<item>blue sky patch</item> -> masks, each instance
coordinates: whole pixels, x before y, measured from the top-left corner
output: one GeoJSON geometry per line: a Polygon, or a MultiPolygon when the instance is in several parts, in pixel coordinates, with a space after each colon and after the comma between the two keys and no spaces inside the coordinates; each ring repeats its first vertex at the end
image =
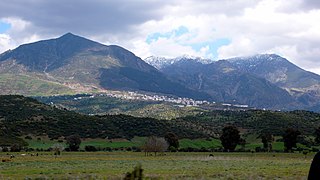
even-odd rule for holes
{"type": "Polygon", "coordinates": [[[209,46],[209,52],[207,53],[212,54],[213,57],[209,57],[209,58],[213,58],[213,59],[217,58],[218,54],[217,53],[218,48],[222,46],[227,45],[231,43],[231,40],[226,38],[221,38],[214,41],[206,42],[205,42],[193,44],[189,45],[196,51],[200,51],[200,49],[204,47],[209,46]]]}
{"type": "MultiPolygon", "coordinates": [[[[207,47],[208,45],[209,49],[204,58],[216,59],[218,56],[217,50],[222,46],[227,45],[231,43],[231,40],[227,38],[218,38],[220,39],[211,40],[203,42],[195,43],[184,43],[177,41],[175,42],[183,46],[189,46],[193,49],[198,52],[200,52],[201,48],[207,47]]],[[[183,26],[180,26],[180,27],[169,32],[163,33],[159,33],[159,32],[148,35],[145,42],[149,44],[151,44],[151,43],[159,40],[159,38],[163,38],[167,39],[180,37],[181,36],[190,32],[187,27],[183,26]]]]}
{"type": "Polygon", "coordinates": [[[187,33],[189,32],[188,28],[185,27],[185,26],[181,26],[177,29],[175,29],[169,32],[165,33],[154,33],[150,35],[149,34],[146,40],[147,43],[150,44],[154,41],[156,41],[160,38],[164,38],[177,37],[182,36],[182,35],[187,33]]]}
{"type": "Polygon", "coordinates": [[[11,26],[9,23],[7,23],[0,21],[0,33],[4,33],[5,32],[12,27],[11,26]]]}

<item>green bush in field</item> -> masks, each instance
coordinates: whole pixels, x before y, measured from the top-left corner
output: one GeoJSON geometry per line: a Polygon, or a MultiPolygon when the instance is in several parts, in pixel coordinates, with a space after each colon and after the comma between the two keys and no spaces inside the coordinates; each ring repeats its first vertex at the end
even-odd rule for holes
{"type": "Polygon", "coordinates": [[[125,177],[124,180],[142,180],[143,178],[143,170],[141,166],[141,164],[138,164],[131,173],[129,172],[127,172],[125,177]]]}

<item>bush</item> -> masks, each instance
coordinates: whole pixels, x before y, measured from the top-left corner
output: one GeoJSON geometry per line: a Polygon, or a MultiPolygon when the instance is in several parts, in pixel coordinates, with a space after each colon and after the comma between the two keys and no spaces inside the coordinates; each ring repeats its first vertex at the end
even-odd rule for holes
{"type": "Polygon", "coordinates": [[[133,152],[141,152],[142,151],[141,148],[133,146],[132,149],[133,152]]]}
{"type": "Polygon", "coordinates": [[[255,152],[263,152],[263,148],[259,147],[256,147],[255,150],[255,152]]]}
{"type": "Polygon", "coordinates": [[[9,151],[8,147],[2,147],[2,152],[8,152],[9,151]]]}
{"type": "Polygon", "coordinates": [[[143,169],[142,169],[140,164],[136,166],[132,172],[127,172],[125,177],[124,180],[138,180],[143,179],[143,169]]]}
{"type": "Polygon", "coordinates": [[[12,146],[11,144],[10,151],[13,152],[20,152],[22,149],[21,145],[17,144],[13,144],[12,146]]]}
{"type": "Polygon", "coordinates": [[[171,146],[167,149],[171,152],[177,152],[177,148],[176,148],[172,146],[171,146]]]}
{"type": "Polygon", "coordinates": [[[96,152],[97,150],[97,148],[96,147],[91,145],[87,145],[86,147],[85,145],[85,151],[92,152],[96,152]]]}
{"type": "Polygon", "coordinates": [[[105,151],[112,152],[114,150],[110,147],[105,147],[103,150],[105,151]]]}
{"type": "Polygon", "coordinates": [[[32,140],[32,137],[30,136],[26,136],[25,139],[32,140]]]}

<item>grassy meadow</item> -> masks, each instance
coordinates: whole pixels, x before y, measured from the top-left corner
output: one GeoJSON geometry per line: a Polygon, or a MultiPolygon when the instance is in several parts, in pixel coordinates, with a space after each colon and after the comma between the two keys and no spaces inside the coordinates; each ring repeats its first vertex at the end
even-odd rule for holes
{"type": "MultiPolygon", "coordinates": [[[[81,152],[66,152],[64,150],[60,156],[55,156],[53,152],[48,151],[34,152],[4,152],[0,153],[0,179],[122,179],[126,173],[133,171],[134,167],[141,163],[145,179],[306,179],[314,153],[303,154],[298,152],[292,153],[251,153],[257,147],[262,147],[261,140],[249,135],[246,139],[248,143],[244,148],[249,152],[236,152],[232,153],[216,152],[166,152],[165,155],[151,156],[146,157],[144,152],[137,152],[125,151],[130,147],[140,147],[145,141],[147,137],[135,137],[131,140],[119,139],[83,139],[80,148],[81,152]],[[93,152],[83,152],[87,144],[99,148],[110,148],[112,152],[101,151],[93,152]],[[15,158],[10,159],[11,154],[15,155],[15,158]],[[39,156],[34,156],[37,152],[39,156]]],[[[199,149],[218,149],[222,147],[220,141],[216,139],[180,139],[180,149],[186,149],[190,148],[199,149]]],[[[26,140],[29,144],[28,148],[46,150],[58,142],[58,140],[51,140],[47,137],[35,137],[26,140]]],[[[274,150],[283,150],[283,142],[274,142],[273,145],[274,150]]],[[[64,142],[60,142],[61,145],[67,146],[64,142]]]]}
{"type": "MultiPolygon", "coordinates": [[[[64,152],[58,157],[54,156],[52,152],[39,152],[39,156],[31,156],[30,153],[23,156],[19,153],[15,153],[15,157],[8,162],[0,162],[0,179],[120,179],[124,177],[125,173],[133,170],[136,165],[141,163],[145,179],[306,179],[311,162],[314,154],[309,154],[305,156],[299,153],[227,153],[215,152],[213,157],[209,157],[209,153],[185,153],[181,152],[175,153],[168,153],[162,156],[151,156],[145,157],[144,152],[64,152]]],[[[0,154],[1,159],[10,159],[6,152],[0,154]]]]}

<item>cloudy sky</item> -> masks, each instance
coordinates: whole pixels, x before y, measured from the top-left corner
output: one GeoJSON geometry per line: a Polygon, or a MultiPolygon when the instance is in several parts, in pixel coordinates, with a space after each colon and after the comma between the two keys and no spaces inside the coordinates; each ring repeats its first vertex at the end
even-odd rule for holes
{"type": "Polygon", "coordinates": [[[316,0],[192,0],[59,0],[1,0],[0,13],[0,53],[16,47],[21,44],[49,38],[55,38],[69,32],[92,39],[105,44],[116,44],[126,48],[142,58],[152,56],[176,57],[184,54],[209,58],[214,60],[239,56],[247,56],[262,53],[276,53],[288,59],[292,62],[308,70],[320,74],[320,1],[316,0]]]}

